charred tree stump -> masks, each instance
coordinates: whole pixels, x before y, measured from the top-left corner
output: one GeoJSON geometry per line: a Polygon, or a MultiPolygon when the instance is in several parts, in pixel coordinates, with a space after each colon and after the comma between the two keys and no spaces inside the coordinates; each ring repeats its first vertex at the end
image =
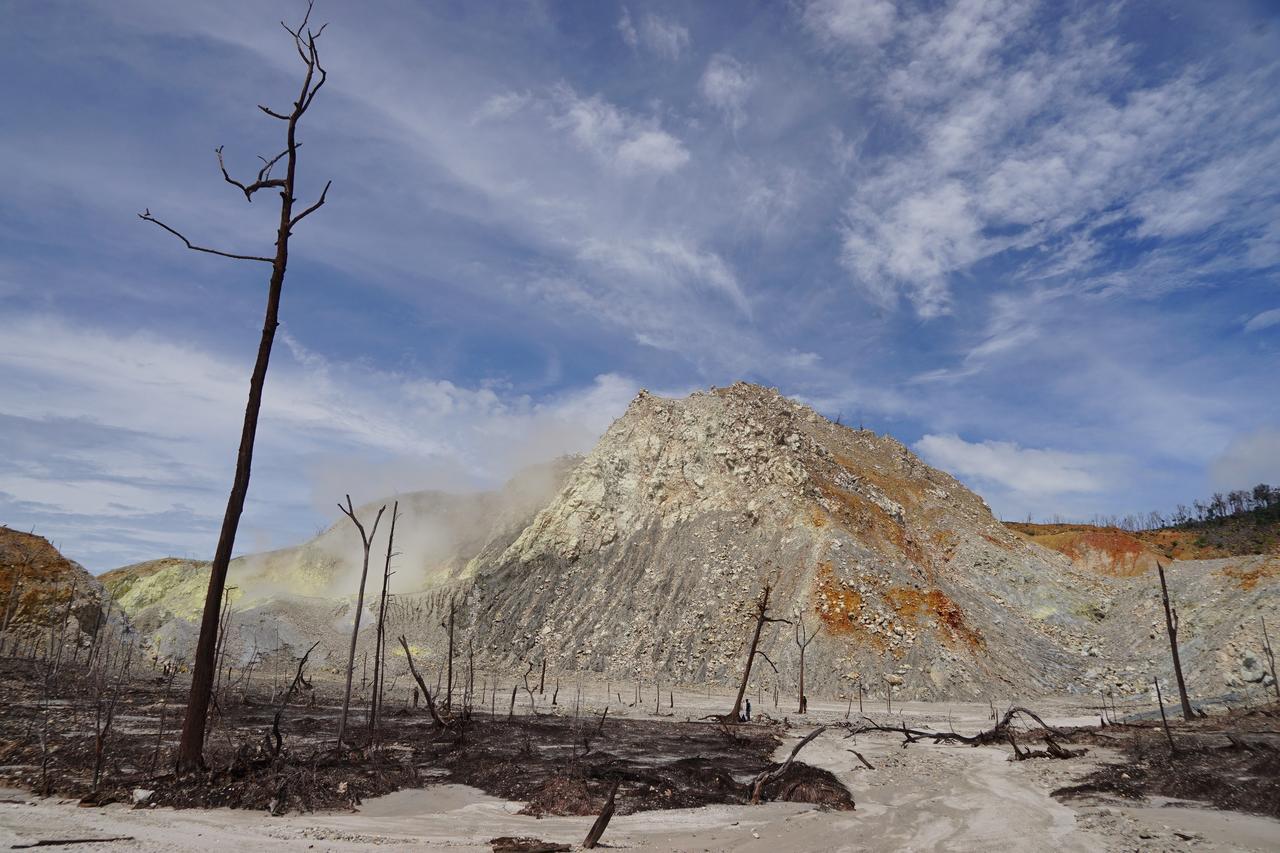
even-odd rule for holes
{"type": "Polygon", "coordinates": [[[584,849],[594,849],[607,827],[615,811],[615,799],[620,783],[615,780],[611,787],[605,804],[601,812],[593,824],[582,844],[584,849]]]}

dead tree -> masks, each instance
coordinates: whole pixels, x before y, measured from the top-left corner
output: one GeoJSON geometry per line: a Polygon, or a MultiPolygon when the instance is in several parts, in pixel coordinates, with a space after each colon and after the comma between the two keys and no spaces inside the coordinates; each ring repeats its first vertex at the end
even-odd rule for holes
{"type": "Polygon", "coordinates": [[[821,622],[817,623],[819,627],[810,634],[804,620],[802,611],[796,614],[795,631],[795,642],[799,649],[799,687],[798,714],[807,714],[807,697],[805,691],[805,658],[807,647],[818,635],[821,628],[821,622]]]}
{"type": "Polygon", "coordinates": [[[536,703],[533,691],[529,681],[529,676],[532,672],[534,668],[534,663],[529,659],[527,669],[522,678],[525,689],[529,697],[531,708],[531,714],[536,717],[537,716],[536,703]]]}
{"type": "Polygon", "coordinates": [[[349,517],[356,527],[362,542],[363,552],[362,570],[354,616],[349,655],[346,672],[346,681],[344,697],[337,735],[337,744],[340,748],[343,740],[350,702],[355,655],[363,607],[371,544],[381,517],[385,509],[385,505],[379,509],[372,527],[367,534],[363,525],[357,518],[349,495],[347,495],[347,507],[339,506],[340,510],[349,517]]]}
{"type": "Polygon", "coordinates": [[[295,676],[282,698],[273,716],[272,729],[272,740],[267,743],[273,757],[279,757],[282,751],[283,743],[280,727],[281,720],[294,694],[300,686],[309,686],[305,674],[305,668],[311,653],[320,644],[317,640],[306,652],[299,661],[295,676]]]}
{"type": "Polygon", "coordinates": [[[1277,673],[1275,657],[1269,638],[1265,623],[1265,618],[1260,616],[1261,629],[1264,643],[1263,647],[1269,661],[1273,683],[1273,688],[1276,694],[1277,699],[1280,700],[1280,673],[1277,673]]]}
{"type": "Polygon", "coordinates": [[[770,782],[781,777],[790,767],[801,750],[825,730],[826,726],[820,726],[804,738],[798,742],[784,763],[773,769],[764,771],[757,775],[752,786],[751,804],[755,805],[760,803],[764,788],[770,782]]]}
{"type": "Polygon", "coordinates": [[[1194,712],[1188,697],[1181,665],[1177,641],[1177,634],[1179,623],[1176,609],[1171,606],[1167,588],[1163,565],[1157,560],[1158,573],[1161,586],[1162,599],[1171,649],[1173,667],[1184,719],[1190,721],[1194,719],[1194,712]]]}
{"type": "MultiPolygon", "coordinates": [[[[100,694],[96,697],[94,725],[95,732],[94,745],[94,757],[92,791],[96,795],[100,786],[105,757],[107,739],[115,718],[116,708],[122,685],[126,676],[133,650],[133,643],[127,646],[125,659],[120,669],[114,685],[105,701],[100,694]]],[[[101,682],[104,686],[110,682],[110,672],[104,671],[101,682]]]]}
{"type": "Polygon", "coordinates": [[[424,699],[433,722],[439,729],[447,726],[446,722],[440,717],[431,693],[415,666],[409,646],[404,635],[400,635],[398,639],[405,653],[411,675],[417,683],[424,699]]]}
{"type": "Polygon", "coordinates": [[[590,829],[582,845],[584,849],[592,849],[596,847],[615,811],[615,799],[620,783],[615,779],[610,789],[605,805],[590,829]]]}
{"type": "Polygon", "coordinates": [[[454,644],[454,626],[455,606],[454,599],[450,598],[447,624],[441,627],[447,627],[448,637],[446,693],[444,700],[444,708],[446,712],[452,712],[453,674],[454,644]]]}
{"type": "Polygon", "coordinates": [[[214,692],[217,697],[221,694],[223,668],[226,660],[226,643],[227,635],[230,625],[230,610],[232,602],[232,592],[237,591],[238,587],[224,587],[224,597],[219,618],[219,630],[214,649],[215,671],[215,677],[214,692]]]}
{"type": "Polygon", "coordinates": [[[1019,715],[1027,717],[1036,723],[1043,731],[1062,739],[1070,739],[1069,733],[1049,725],[1035,713],[1023,707],[1011,707],[991,729],[983,730],[972,736],[963,735],[953,731],[933,731],[908,728],[904,722],[896,726],[879,724],[870,718],[864,717],[866,724],[857,726],[847,723],[833,724],[847,730],[846,738],[869,732],[900,734],[904,737],[903,746],[931,739],[935,744],[948,743],[960,743],[971,746],[988,745],[1006,739],[1010,727],[1019,715]]]}
{"type": "Polygon", "coordinates": [[[376,730],[381,703],[383,680],[385,676],[385,619],[389,580],[391,576],[390,565],[392,557],[396,555],[393,550],[395,527],[398,516],[398,500],[393,505],[393,514],[391,520],[380,597],[376,630],[373,687],[369,719],[371,738],[376,730]]]}
{"type": "Polygon", "coordinates": [[[748,686],[754,660],[758,652],[759,641],[764,625],[773,622],[787,622],[788,620],[775,618],[768,615],[768,604],[772,586],[767,582],[756,602],[756,620],[747,658],[744,666],[744,670],[734,704],[729,712],[721,717],[722,722],[729,723],[739,722],[741,717],[743,700],[748,686]]]}
{"type": "Polygon", "coordinates": [[[1176,754],[1177,750],[1168,722],[1164,706],[1162,694],[1159,684],[1158,677],[1153,677],[1163,728],[1169,743],[1171,754],[1176,754]]]}
{"type": "Polygon", "coordinates": [[[229,252],[197,245],[146,210],[139,216],[177,237],[190,250],[233,259],[271,264],[266,308],[260,341],[250,383],[234,478],[210,571],[183,730],[177,756],[178,771],[187,772],[203,766],[204,737],[215,674],[215,645],[218,633],[219,612],[239,522],[248,491],[253,451],[265,380],[278,321],[281,293],[288,261],[289,239],[295,227],[324,204],[330,184],[326,183],[316,202],[295,214],[298,142],[296,128],[327,78],[319,59],[317,41],[325,27],[312,31],[309,27],[310,5],[302,21],[295,29],[283,24],[305,68],[299,94],[288,112],[279,112],[261,104],[258,108],[269,117],[285,122],[285,149],[270,159],[262,158],[263,165],[252,182],[244,183],[231,177],[224,164],[221,145],[216,150],[219,167],[226,182],[239,189],[250,203],[257,191],[279,190],[280,210],[273,256],[229,252]],[[283,160],[285,176],[273,177],[272,170],[283,160]]]}
{"type": "Polygon", "coordinates": [[[156,742],[151,763],[151,772],[155,771],[157,765],[165,731],[165,727],[167,706],[171,688],[178,671],[178,666],[176,662],[165,665],[165,672],[167,676],[161,705],[156,742]]]}

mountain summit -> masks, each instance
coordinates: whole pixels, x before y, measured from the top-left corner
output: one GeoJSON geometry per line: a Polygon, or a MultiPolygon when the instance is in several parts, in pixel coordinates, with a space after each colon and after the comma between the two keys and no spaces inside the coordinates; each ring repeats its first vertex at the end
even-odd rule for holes
{"type": "Polygon", "coordinates": [[[925,464],[895,439],[838,425],[771,389],[740,383],[681,399],[664,399],[642,391],[571,474],[562,490],[493,564],[479,573],[467,596],[479,645],[508,659],[543,655],[556,667],[689,683],[732,680],[741,669],[753,604],[765,583],[772,584],[771,613],[794,623],[766,629],[762,649],[782,669],[798,667],[797,622],[819,635],[806,654],[808,683],[823,691],[886,679],[919,694],[979,695],[995,684],[1039,691],[1066,688],[1074,675],[1074,652],[1061,637],[1087,638],[1092,578],[1052,552],[1028,544],[997,521],[980,498],[949,475],[925,464]]]}

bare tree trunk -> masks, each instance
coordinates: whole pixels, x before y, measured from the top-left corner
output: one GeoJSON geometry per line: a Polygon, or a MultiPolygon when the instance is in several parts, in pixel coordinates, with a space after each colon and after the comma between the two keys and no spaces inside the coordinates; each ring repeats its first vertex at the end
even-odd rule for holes
{"type": "Polygon", "coordinates": [[[446,693],[444,704],[445,712],[451,712],[452,708],[451,704],[453,689],[454,630],[454,623],[455,605],[452,597],[449,604],[448,627],[448,653],[447,664],[446,693]]]}
{"type": "Polygon", "coordinates": [[[592,849],[596,847],[615,811],[615,798],[620,783],[615,780],[611,787],[604,807],[589,831],[582,845],[584,849],[592,849]]]}
{"type": "Polygon", "coordinates": [[[1177,634],[1179,622],[1176,609],[1171,606],[1167,588],[1163,565],[1157,561],[1158,574],[1161,586],[1162,598],[1171,650],[1174,673],[1181,703],[1184,719],[1190,721],[1194,719],[1194,712],[1188,697],[1180,661],[1177,640],[1177,634]]]}
{"type": "Polygon", "coordinates": [[[371,704],[369,724],[371,736],[375,732],[381,705],[382,681],[384,674],[385,617],[389,580],[391,575],[390,564],[393,555],[393,546],[396,521],[398,516],[398,500],[393,505],[393,514],[391,520],[384,568],[376,631],[373,698],[371,704]]]}
{"type": "Polygon", "coordinates": [[[265,380],[278,321],[281,293],[288,260],[288,242],[293,229],[301,220],[324,204],[328,183],[315,204],[295,216],[293,212],[298,144],[296,137],[297,124],[324,83],[327,74],[319,62],[316,41],[325,27],[313,32],[307,28],[311,7],[297,29],[289,31],[306,69],[299,96],[289,114],[278,113],[266,107],[259,107],[265,114],[287,122],[285,150],[263,166],[256,181],[246,185],[231,178],[222,164],[221,147],[217,153],[225,180],[241,189],[249,201],[257,190],[273,188],[280,190],[280,212],[274,257],[262,257],[218,251],[194,245],[187,238],[146,211],[139,216],[171,232],[193,250],[237,259],[270,263],[272,267],[262,333],[251,378],[234,477],[210,573],[183,728],[177,755],[177,770],[187,772],[203,766],[203,744],[216,667],[215,650],[222,597],[239,522],[248,491],[254,445],[265,380]],[[270,178],[271,167],[283,157],[286,161],[286,178],[270,178]]]}
{"type": "Polygon", "coordinates": [[[1174,741],[1172,737],[1164,707],[1162,695],[1157,676],[1152,678],[1156,689],[1158,702],[1164,731],[1169,743],[1171,753],[1176,753],[1177,751],[1174,741]]]}
{"type": "Polygon", "coordinates": [[[464,707],[468,718],[471,716],[471,709],[474,702],[474,652],[473,643],[470,639],[468,642],[468,664],[467,685],[465,693],[464,707]]]}
{"type": "Polygon", "coordinates": [[[411,675],[417,683],[434,724],[438,727],[446,727],[444,722],[439,716],[432,695],[415,666],[409,646],[404,635],[400,635],[398,639],[405,653],[411,675]]]}
{"type": "Polygon", "coordinates": [[[343,740],[349,709],[354,668],[354,662],[362,613],[371,544],[381,517],[385,509],[385,505],[380,508],[371,529],[367,535],[363,526],[357,518],[349,495],[347,495],[347,507],[338,506],[351,520],[356,527],[361,538],[363,549],[362,572],[359,587],[347,665],[344,697],[337,735],[337,745],[341,747],[343,740]]]}
{"type": "Polygon", "coordinates": [[[810,634],[804,620],[803,613],[798,613],[796,617],[795,630],[795,640],[799,650],[799,691],[798,714],[807,714],[807,696],[805,690],[805,658],[807,647],[816,637],[821,627],[820,621],[817,630],[810,634]]]}
{"type": "Polygon", "coordinates": [[[757,618],[744,669],[734,704],[729,712],[721,718],[726,722],[736,722],[740,719],[743,701],[748,686],[753,663],[756,656],[763,627],[766,622],[787,621],[772,618],[767,615],[768,604],[771,588],[770,584],[766,583],[757,602],[757,618]]]}
{"type": "Polygon", "coordinates": [[[1261,626],[1264,642],[1264,650],[1268,657],[1273,681],[1273,686],[1277,699],[1280,699],[1280,672],[1277,672],[1275,658],[1266,627],[1264,617],[1260,617],[1261,626]]]}

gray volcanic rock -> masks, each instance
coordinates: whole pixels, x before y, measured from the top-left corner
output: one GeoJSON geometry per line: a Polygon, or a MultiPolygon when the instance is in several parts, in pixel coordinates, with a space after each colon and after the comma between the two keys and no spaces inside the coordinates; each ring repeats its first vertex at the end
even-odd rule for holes
{"type": "MultiPolygon", "coordinates": [[[[771,390],[740,384],[675,401],[641,393],[570,477],[563,490],[491,567],[482,567],[466,597],[477,642],[505,665],[543,656],[557,669],[584,669],[615,678],[660,678],[681,683],[733,682],[742,668],[753,603],[766,581],[773,584],[772,612],[821,632],[806,654],[807,677],[815,693],[849,688],[855,680],[880,686],[887,675],[902,679],[901,693],[914,696],[985,696],[995,689],[1040,692],[1065,689],[1077,679],[1076,659],[1063,637],[1091,637],[1096,577],[1076,569],[1062,556],[1025,542],[994,519],[984,502],[949,475],[927,466],[894,439],[840,426],[771,390]]],[[[791,682],[799,657],[792,626],[771,625],[761,647],[791,682]]]]}

